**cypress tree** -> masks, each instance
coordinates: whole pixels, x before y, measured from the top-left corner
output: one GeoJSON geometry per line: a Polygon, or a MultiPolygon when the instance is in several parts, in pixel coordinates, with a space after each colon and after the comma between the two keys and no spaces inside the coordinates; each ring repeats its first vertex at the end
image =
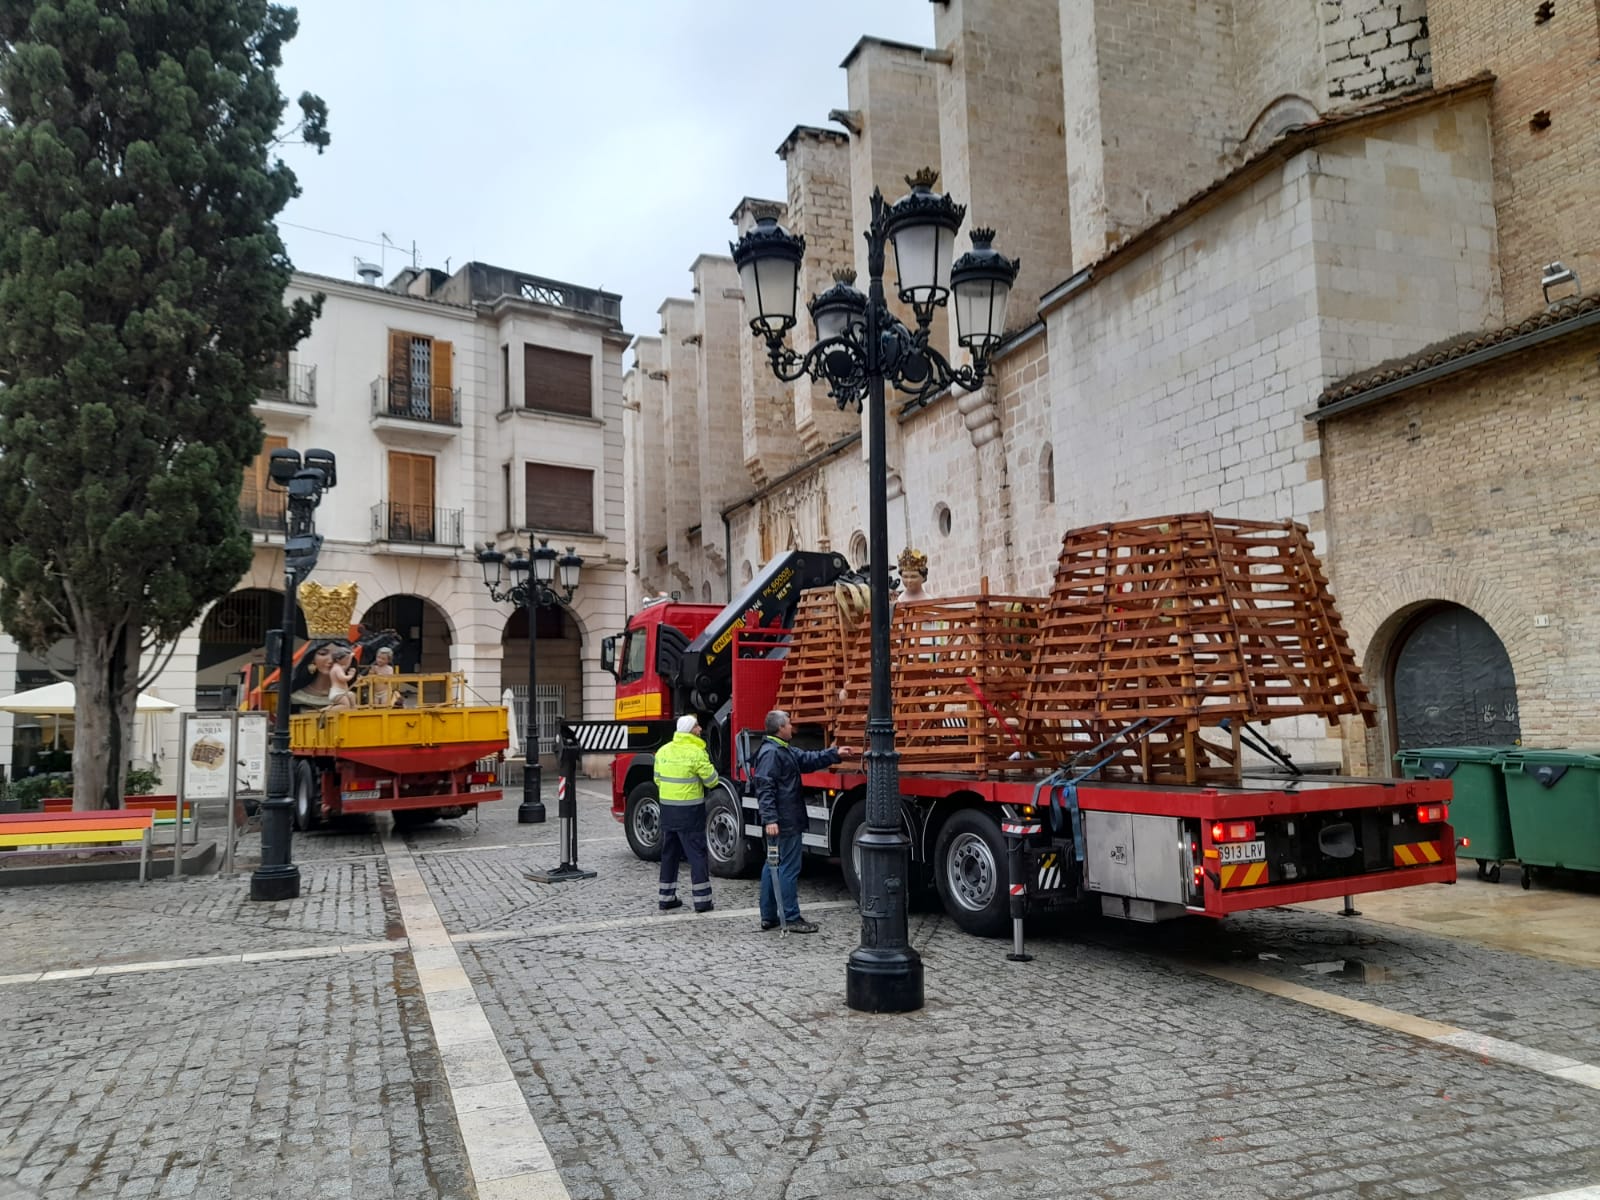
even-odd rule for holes
{"type": "Polygon", "coordinates": [[[298,190],[294,175],[275,153],[287,137],[326,146],[326,107],[315,95],[300,97],[300,123],[281,134],[286,104],[275,77],[284,46],[296,33],[296,11],[262,0],[0,0],[0,625],[35,654],[67,636],[76,641],[75,809],[120,806],[137,692],[165,665],[177,638],[209,604],[230,591],[251,562],[251,538],[241,525],[238,502],[244,468],[261,449],[263,431],[252,411],[266,368],[307,334],[321,299],[283,303],[292,268],[273,220],[298,190]]]}

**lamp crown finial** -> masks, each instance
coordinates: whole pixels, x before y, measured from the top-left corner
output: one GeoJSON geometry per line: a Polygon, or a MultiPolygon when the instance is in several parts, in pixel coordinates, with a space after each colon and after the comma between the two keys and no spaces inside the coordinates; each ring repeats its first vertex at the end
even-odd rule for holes
{"type": "Polygon", "coordinates": [[[848,285],[853,285],[857,277],[856,271],[850,267],[844,267],[836,269],[832,273],[832,278],[838,283],[842,283],[848,285]]]}
{"type": "Polygon", "coordinates": [[[926,166],[917,171],[912,175],[905,177],[907,185],[914,190],[923,188],[931,190],[939,177],[938,169],[926,166]]]}
{"type": "Polygon", "coordinates": [[[971,239],[975,248],[990,248],[996,235],[995,230],[987,227],[977,227],[971,230],[971,239]]]}

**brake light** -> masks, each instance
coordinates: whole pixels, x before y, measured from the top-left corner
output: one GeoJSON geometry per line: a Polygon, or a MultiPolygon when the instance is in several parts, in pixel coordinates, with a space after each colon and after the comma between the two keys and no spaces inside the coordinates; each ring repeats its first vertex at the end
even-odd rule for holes
{"type": "Polygon", "coordinates": [[[496,782],[496,776],[494,772],[473,772],[468,775],[467,781],[469,785],[483,784],[496,782]]]}
{"type": "Polygon", "coordinates": [[[365,792],[380,793],[384,789],[388,788],[393,784],[393,779],[369,779],[361,780],[357,779],[350,782],[345,789],[345,793],[358,792],[365,792]]]}
{"type": "Polygon", "coordinates": [[[1211,832],[1213,842],[1232,842],[1253,840],[1256,835],[1256,827],[1254,821],[1238,821],[1217,822],[1212,825],[1211,832]]]}
{"type": "Polygon", "coordinates": [[[1424,824],[1441,823],[1447,820],[1448,816],[1447,806],[1443,804],[1426,804],[1418,806],[1416,812],[1418,822],[1424,824]]]}
{"type": "Polygon", "coordinates": [[[1469,838],[1463,837],[1459,839],[1458,843],[1460,847],[1465,848],[1469,847],[1471,843],[1469,838]]]}

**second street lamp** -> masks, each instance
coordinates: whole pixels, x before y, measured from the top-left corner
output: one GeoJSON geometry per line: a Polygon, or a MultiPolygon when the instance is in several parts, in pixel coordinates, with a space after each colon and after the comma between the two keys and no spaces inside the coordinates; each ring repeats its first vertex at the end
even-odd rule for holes
{"type": "Polygon", "coordinates": [[[858,1011],[904,1012],[924,1005],[923,964],[908,940],[907,903],[910,847],[901,825],[898,764],[890,689],[887,482],[885,447],[885,384],[915,399],[954,386],[976,391],[987,378],[989,356],[1003,336],[1006,305],[1019,264],[992,250],[993,230],[974,229],[972,251],[951,262],[955,235],[965,215],[964,207],[931,189],[938,175],[927,168],[907,180],[912,192],[891,206],[874,190],[867,232],[869,291],[865,297],[852,286],[854,274],[841,271],[836,285],[810,302],[818,340],[803,357],[784,344],[785,333],[796,323],[798,274],[806,242],[765,216],[731,248],[740,275],[752,334],[764,339],[772,372],[784,382],[807,377],[826,382],[839,407],[865,407],[868,415],[871,632],[871,687],[868,722],[866,821],[857,843],[861,851],[861,937],[847,964],[847,1004],[858,1011]],[[954,292],[958,343],[972,354],[972,363],[957,368],[928,343],[934,313],[954,292]],[[911,307],[916,325],[911,329],[888,310],[883,284],[886,247],[894,243],[899,300],[911,307]]]}
{"type": "Polygon", "coordinates": [[[497,603],[510,602],[525,610],[528,639],[528,687],[524,726],[524,747],[525,763],[522,801],[518,809],[518,823],[544,823],[547,815],[541,792],[542,772],[540,762],[537,711],[537,611],[540,606],[557,607],[569,604],[579,584],[582,560],[570,545],[563,556],[548,545],[548,539],[540,538],[538,546],[527,549],[515,545],[507,555],[484,542],[477,554],[491,598],[497,603]],[[502,568],[510,572],[510,582],[503,582],[502,568]]]}

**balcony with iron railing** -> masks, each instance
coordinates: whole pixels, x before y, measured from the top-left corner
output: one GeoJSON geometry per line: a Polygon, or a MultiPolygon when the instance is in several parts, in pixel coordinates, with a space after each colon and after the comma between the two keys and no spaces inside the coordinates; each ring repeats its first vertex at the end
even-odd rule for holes
{"type": "Polygon", "coordinates": [[[307,410],[316,406],[316,367],[312,364],[291,363],[281,366],[272,372],[262,388],[259,398],[260,403],[282,407],[288,410],[307,410]]]}
{"type": "Polygon", "coordinates": [[[371,387],[373,424],[377,426],[389,426],[395,423],[433,428],[444,433],[451,433],[461,425],[460,390],[380,376],[373,381],[371,387]]]}
{"type": "Polygon", "coordinates": [[[256,502],[242,500],[240,504],[240,522],[245,529],[256,534],[286,533],[286,510],[281,496],[271,496],[256,502]]]}
{"type": "Polygon", "coordinates": [[[462,546],[463,510],[392,502],[380,502],[372,508],[372,541],[379,543],[421,546],[433,545],[454,548],[462,546]]]}

